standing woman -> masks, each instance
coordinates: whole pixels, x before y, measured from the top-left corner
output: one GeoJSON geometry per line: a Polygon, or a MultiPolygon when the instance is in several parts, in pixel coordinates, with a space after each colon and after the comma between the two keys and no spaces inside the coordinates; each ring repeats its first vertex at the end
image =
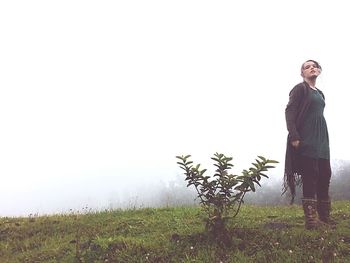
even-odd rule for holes
{"type": "Polygon", "coordinates": [[[295,196],[295,185],[302,182],[303,195],[302,202],[305,218],[305,229],[316,229],[323,225],[335,225],[335,223],[330,217],[331,202],[329,196],[329,187],[331,175],[329,140],[327,125],[323,113],[325,105],[325,98],[323,92],[316,87],[316,79],[321,73],[322,69],[319,63],[313,60],[308,60],[301,65],[301,75],[303,78],[303,82],[299,83],[290,91],[288,103],[285,110],[285,114],[288,133],[288,137],[285,166],[285,190],[289,189],[292,195],[292,203],[295,196]]]}

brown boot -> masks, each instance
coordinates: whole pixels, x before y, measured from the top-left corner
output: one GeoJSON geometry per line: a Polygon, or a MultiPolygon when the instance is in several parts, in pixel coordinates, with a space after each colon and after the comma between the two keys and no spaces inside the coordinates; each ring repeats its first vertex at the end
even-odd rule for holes
{"type": "Polygon", "coordinates": [[[325,223],[331,226],[331,227],[335,227],[336,226],[336,222],[330,217],[331,205],[331,201],[329,200],[318,200],[317,205],[317,209],[319,217],[320,220],[325,223]]]}
{"type": "Polygon", "coordinates": [[[324,225],[318,218],[317,211],[317,201],[314,199],[308,199],[304,198],[303,200],[302,198],[302,203],[304,212],[305,220],[305,228],[308,230],[314,229],[318,229],[324,225]]]}

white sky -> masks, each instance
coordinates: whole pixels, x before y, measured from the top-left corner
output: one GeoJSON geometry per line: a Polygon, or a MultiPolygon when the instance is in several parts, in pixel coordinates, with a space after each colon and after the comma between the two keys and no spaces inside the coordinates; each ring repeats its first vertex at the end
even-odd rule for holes
{"type": "Polygon", "coordinates": [[[112,199],[125,193],[140,197],[147,192],[154,192],[153,187],[182,174],[176,163],[175,155],[192,154],[195,162],[211,165],[210,158],[217,151],[234,157],[235,171],[239,172],[250,165],[257,154],[281,161],[273,173],[275,180],[281,180],[284,160],[286,132],[284,110],[290,89],[301,80],[299,73],[301,63],[308,59],[318,60],[324,68],[317,86],[325,92],[327,106],[325,111],[330,133],[332,158],[348,159],[347,138],[349,131],[345,118],[349,111],[348,94],[349,85],[348,64],[350,60],[348,30],[350,19],[344,1],[259,1],[189,1],[18,1],[0,1],[0,216],[61,211],[86,205],[107,206],[112,199]]]}

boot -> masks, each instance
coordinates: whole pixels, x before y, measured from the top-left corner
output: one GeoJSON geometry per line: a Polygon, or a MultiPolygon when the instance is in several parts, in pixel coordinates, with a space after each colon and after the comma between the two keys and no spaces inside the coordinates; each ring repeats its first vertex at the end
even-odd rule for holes
{"type": "Polygon", "coordinates": [[[331,227],[335,227],[336,226],[336,222],[330,217],[331,206],[331,202],[328,198],[328,200],[318,200],[317,203],[317,209],[319,217],[320,220],[325,223],[331,226],[331,227]]]}
{"type": "Polygon", "coordinates": [[[303,200],[302,198],[302,203],[304,212],[305,220],[305,228],[308,230],[314,229],[318,229],[324,225],[318,218],[317,211],[317,201],[314,199],[310,199],[304,198],[303,200]]]}

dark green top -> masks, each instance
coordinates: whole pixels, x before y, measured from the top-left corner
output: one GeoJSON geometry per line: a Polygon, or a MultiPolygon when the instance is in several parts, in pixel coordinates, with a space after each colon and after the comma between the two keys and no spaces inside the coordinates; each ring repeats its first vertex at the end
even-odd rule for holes
{"type": "Polygon", "coordinates": [[[318,90],[312,90],[309,93],[310,103],[309,107],[305,114],[305,117],[303,123],[300,128],[300,135],[301,139],[300,152],[301,155],[313,158],[317,158],[330,159],[329,141],[328,132],[326,121],[323,114],[325,105],[324,99],[318,90]]]}

